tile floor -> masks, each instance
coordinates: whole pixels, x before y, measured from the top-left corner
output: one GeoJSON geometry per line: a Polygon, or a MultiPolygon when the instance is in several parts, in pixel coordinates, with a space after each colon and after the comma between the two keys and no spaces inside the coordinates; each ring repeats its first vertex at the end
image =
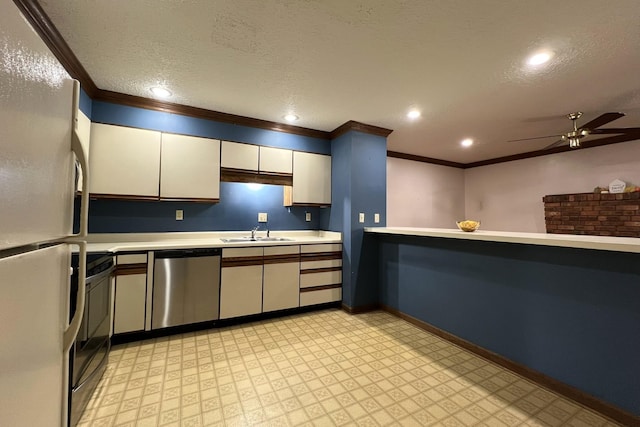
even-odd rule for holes
{"type": "Polygon", "coordinates": [[[236,326],[155,339],[113,347],[107,372],[87,408],[79,426],[343,426],[427,426],[612,426],[617,425],[580,406],[385,312],[350,315],[337,308],[236,326]]]}

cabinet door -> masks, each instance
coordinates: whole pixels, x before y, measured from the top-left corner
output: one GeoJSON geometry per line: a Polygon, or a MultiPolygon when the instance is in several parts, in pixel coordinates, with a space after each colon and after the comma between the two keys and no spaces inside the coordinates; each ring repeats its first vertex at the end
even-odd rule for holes
{"type": "Polygon", "coordinates": [[[307,204],[314,205],[331,205],[331,156],[300,152],[294,152],[293,161],[293,204],[303,205],[307,204]]]}
{"type": "Polygon", "coordinates": [[[291,150],[260,146],[259,167],[260,172],[266,172],[282,174],[292,174],[293,166],[293,153],[291,150]]]}
{"type": "Polygon", "coordinates": [[[220,165],[220,141],[212,139],[181,135],[162,133],[161,157],[160,198],[191,199],[219,199],[220,165]]]}
{"type": "Polygon", "coordinates": [[[146,274],[133,274],[116,276],[115,289],[114,330],[114,334],[144,330],[145,322],[146,286],[146,274]]]}
{"type": "Polygon", "coordinates": [[[264,248],[263,302],[263,312],[299,307],[299,283],[300,261],[300,245],[292,246],[276,246],[264,248]]]}
{"type": "Polygon", "coordinates": [[[89,159],[91,174],[90,193],[95,194],[150,197],[155,198],[159,196],[160,151],[161,141],[161,133],[154,131],[93,123],[91,127],[90,155],[89,159]]]}
{"type": "Polygon", "coordinates": [[[261,313],[262,309],[262,285],[263,265],[228,267],[222,268],[221,275],[220,306],[220,319],[224,319],[261,313]]]}
{"type": "Polygon", "coordinates": [[[226,168],[254,171],[258,172],[259,154],[259,146],[250,144],[236,143],[228,141],[222,141],[221,146],[221,167],[226,168]]]}

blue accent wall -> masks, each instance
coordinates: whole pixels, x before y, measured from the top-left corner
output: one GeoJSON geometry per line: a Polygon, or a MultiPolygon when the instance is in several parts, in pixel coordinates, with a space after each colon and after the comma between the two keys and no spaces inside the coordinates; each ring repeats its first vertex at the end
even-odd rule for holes
{"type": "Polygon", "coordinates": [[[350,131],[340,136],[332,141],[332,204],[331,209],[321,213],[321,228],[343,232],[343,303],[352,308],[378,303],[378,292],[376,286],[376,272],[370,263],[378,257],[374,247],[368,246],[364,239],[364,227],[385,226],[386,222],[386,138],[354,131],[350,131]],[[365,223],[360,223],[357,217],[360,212],[365,213],[365,223]],[[380,213],[380,223],[374,224],[374,213],[380,213]]]}
{"type": "Polygon", "coordinates": [[[88,229],[90,233],[129,232],[231,231],[249,230],[257,225],[258,212],[266,212],[268,216],[268,223],[259,225],[261,230],[314,230],[319,228],[319,207],[295,207],[287,208],[283,206],[283,187],[273,185],[263,185],[257,190],[251,190],[247,184],[222,182],[220,198],[223,202],[215,204],[188,202],[99,200],[90,200],[88,229]],[[175,212],[178,208],[184,210],[184,220],[175,221],[175,212]],[[305,212],[312,212],[312,222],[305,222],[305,212]]]}
{"type": "Polygon", "coordinates": [[[79,109],[90,119],[91,119],[92,111],[92,101],[83,89],[81,88],[80,92],[79,103],[79,109]]]}
{"type": "MultiPolygon", "coordinates": [[[[217,205],[191,202],[159,202],[104,200],[91,200],[89,212],[89,233],[114,232],[221,231],[248,230],[256,226],[258,212],[268,212],[268,227],[273,230],[296,230],[319,229],[319,207],[283,207],[283,186],[264,185],[259,191],[251,191],[246,184],[221,182],[220,187],[220,201],[217,205]],[[184,210],[184,221],[175,221],[175,212],[178,208],[184,210]],[[312,212],[312,222],[304,221],[306,212],[312,212]]],[[[93,122],[118,125],[225,140],[325,154],[331,154],[331,143],[327,140],[218,122],[209,120],[121,105],[100,101],[93,101],[89,109],[93,122]]]]}
{"type": "Polygon", "coordinates": [[[563,382],[636,415],[640,415],[640,261],[639,254],[450,239],[385,236],[371,237],[379,242],[380,302],[507,358],[563,382]]]}

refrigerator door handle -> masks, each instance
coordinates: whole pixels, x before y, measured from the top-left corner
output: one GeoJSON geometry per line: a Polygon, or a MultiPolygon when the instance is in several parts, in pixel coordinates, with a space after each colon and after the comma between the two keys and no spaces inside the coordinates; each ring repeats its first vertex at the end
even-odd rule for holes
{"type": "Polygon", "coordinates": [[[79,232],[70,237],[75,237],[86,238],[88,231],[88,216],[89,194],[89,177],[88,158],[77,132],[78,122],[77,112],[79,107],[80,83],[74,79],[73,92],[73,102],[71,148],[77,158],[81,168],[83,178],[82,183],[82,187],[79,226],[79,232]]]}
{"type": "Polygon", "coordinates": [[[71,320],[63,335],[63,348],[64,354],[68,352],[74,342],[79,331],[84,311],[85,300],[86,263],[87,242],[82,241],[71,241],[68,243],[79,245],[80,250],[79,255],[78,284],[76,308],[71,320]]]}

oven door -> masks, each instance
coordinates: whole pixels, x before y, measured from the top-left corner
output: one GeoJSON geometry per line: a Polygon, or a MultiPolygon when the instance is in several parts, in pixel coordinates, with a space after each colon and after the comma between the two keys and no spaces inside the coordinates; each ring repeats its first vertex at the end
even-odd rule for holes
{"type": "Polygon", "coordinates": [[[86,284],[85,310],[79,332],[75,342],[75,351],[73,363],[72,388],[74,388],[82,384],[85,379],[90,376],[97,367],[104,363],[109,347],[110,313],[110,279],[114,267],[108,269],[88,278],[86,284]]]}

